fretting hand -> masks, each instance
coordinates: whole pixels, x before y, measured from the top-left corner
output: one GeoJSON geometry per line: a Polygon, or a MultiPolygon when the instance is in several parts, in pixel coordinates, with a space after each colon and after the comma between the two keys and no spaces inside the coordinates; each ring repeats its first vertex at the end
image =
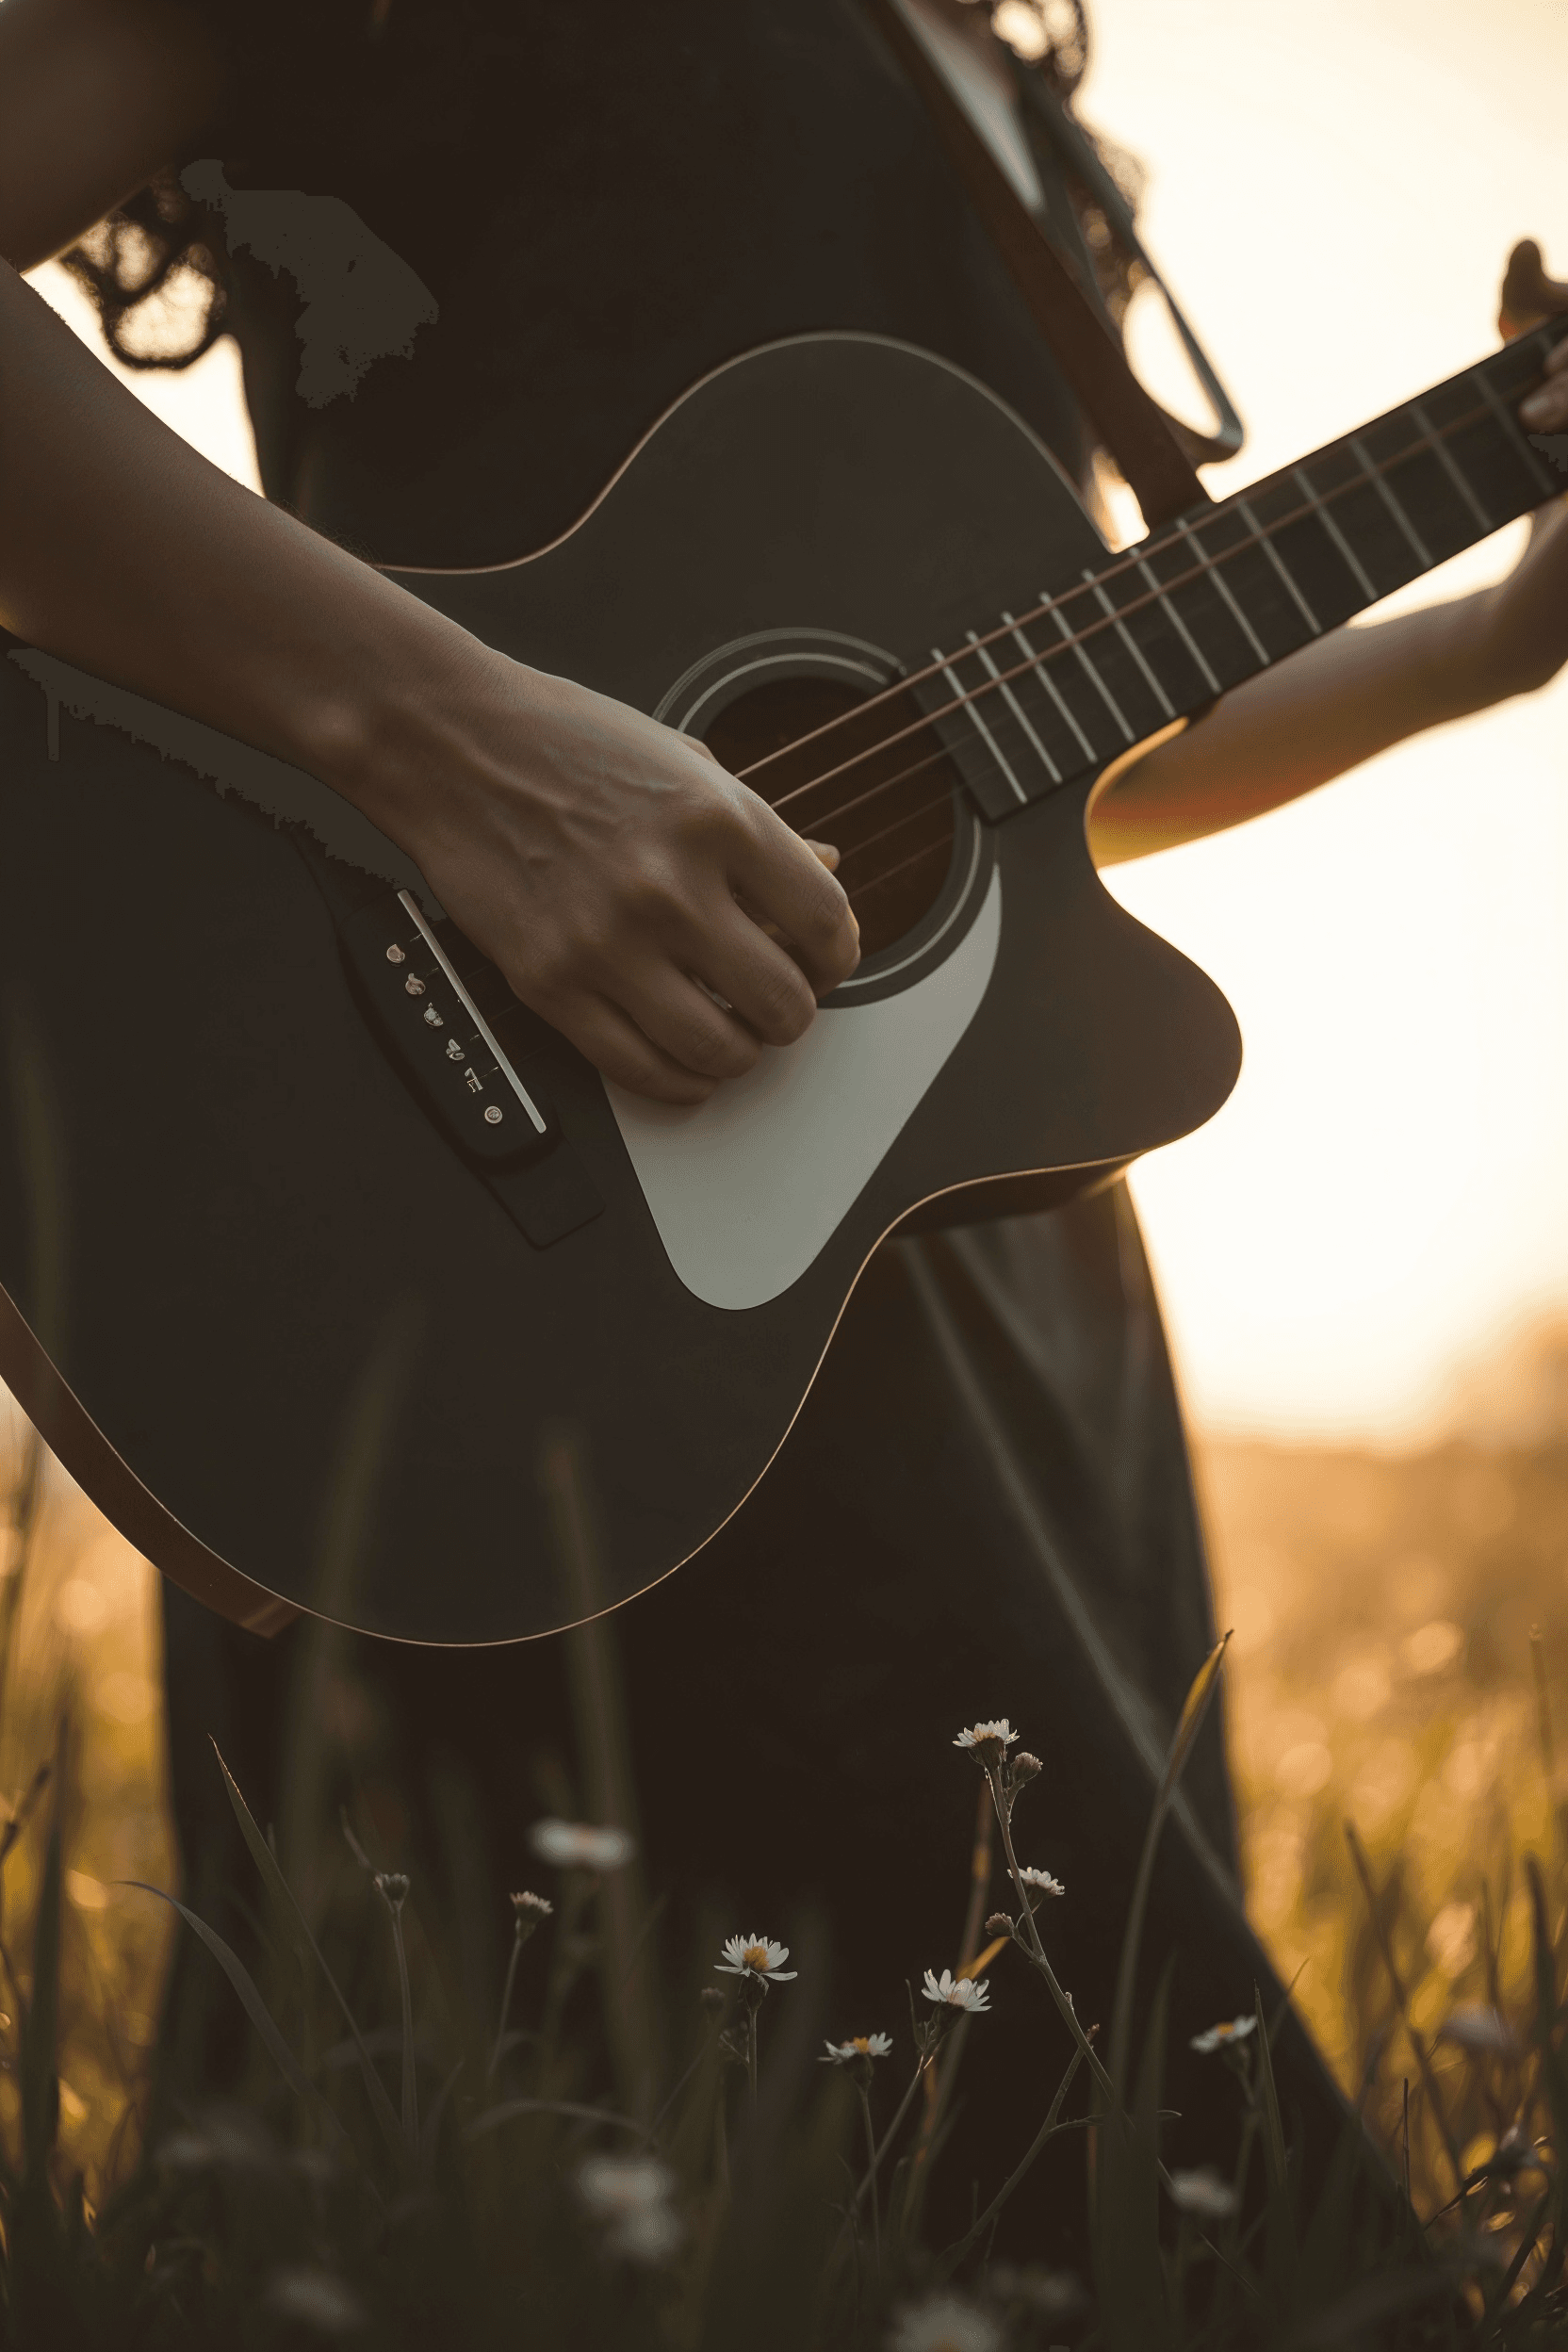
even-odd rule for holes
{"type": "MultiPolygon", "coordinates": [[[[1568,660],[1568,506],[1560,502],[1538,512],[1526,550],[1514,569],[1482,599],[1478,658],[1491,700],[1536,689],[1547,683],[1568,660]]],[[[1506,270],[1499,303],[1498,331],[1509,340],[1568,310],[1568,286],[1546,276],[1538,244],[1527,239],[1514,247],[1506,270]]],[[[1544,383],[1520,404],[1520,419],[1533,434],[1568,433],[1568,336],[1567,333],[1547,358],[1544,383]]],[[[1563,488],[1568,498],[1568,468],[1564,468],[1563,488]]]]}

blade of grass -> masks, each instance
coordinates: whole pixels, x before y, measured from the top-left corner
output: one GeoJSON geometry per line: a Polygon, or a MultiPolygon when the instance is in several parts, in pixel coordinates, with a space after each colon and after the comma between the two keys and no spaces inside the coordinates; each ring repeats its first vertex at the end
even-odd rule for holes
{"type": "Polygon", "coordinates": [[[1264,2115],[1263,2140],[1268,2188],[1268,2216],[1266,2271],[1283,2316],[1294,2316],[1299,2287],[1299,2256],[1285,2144],[1267,2026],[1258,1987],[1254,1986],[1254,2012],[1257,2022],[1257,2061],[1264,2115]]]}
{"type": "Polygon", "coordinates": [[[200,1917],[164,1890],[142,1881],[119,1882],[153,1895],[174,1910],[211,1952],[229,1980],[274,2063],[303,2103],[322,2119],[329,2140],[339,2152],[351,2153],[351,2142],[338,2117],[306,2077],[277,2026],[251,1975],[229,1945],[200,1917]]]}
{"type": "Polygon", "coordinates": [[[632,2132],[649,2146],[655,2145],[652,2132],[634,2118],[579,2102],[520,2099],[504,2101],[486,2110],[464,2127],[461,2136],[465,2144],[471,2144],[509,2121],[526,2115],[549,2115],[589,2121],[632,2132]]]}
{"type": "Polygon", "coordinates": [[[57,1804],[49,1829],[34,1936],[31,2000],[22,2019],[21,2094],[25,2177],[32,2182],[44,2180],[58,2126],[57,2023],[60,1928],[61,1862],[57,1804]]]}
{"type": "Polygon", "coordinates": [[[1159,1839],[1192,1748],[1218,1688],[1225,1652],[1231,1636],[1228,1632],[1209,1654],[1188,1690],[1171,1743],[1145,1837],[1123,1939],[1112,2020],[1108,2067],[1119,2102],[1124,2099],[1136,1965],[1159,1839]]]}
{"type": "Polygon", "coordinates": [[[261,1833],[215,1741],[213,1750],[241,1833],[291,1937],[303,1971],[313,1958],[345,2019],[359,2058],[361,2072],[373,2113],[390,2147],[400,2151],[403,2145],[401,2126],[349,2005],[318,1946],[302,1909],[268,1841],[261,1833]]]}
{"type": "Polygon", "coordinates": [[[1555,2034],[1558,2018],[1555,1952],[1551,1936],[1545,1889],[1539,1863],[1534,1854],[1525,1855],[1525,1868],[1529,1893],[1537,2001],[1536,2034],[1542,2078],[1552,2115],[1553,2138],[1559,2157],[1551,2180],[1547,2223],[1549,2247],[1541,2283],[1550,2287],[1560,2275],[1568,2247],[1564,2235],[1564,2218],[1568,2201],[1568,2169],[1561,2161],[1561,2151],[1568,2148],[1568,2082],[1555,2034]]]}
{"type": "Polygon", "coordinates": [[[1408,1993],[1376,1895],[1367,1856],[1352,1821],[1345,1824],[1348,1847],[1366,1902],[1372,1929],[1403,2028],[1415,2060],[1457,2187],[1463,2188],[1464,2173],[1461,2155],[1423,2036],[1412,2018],[1408,1993]]]}
{"type": "Polygon", "coordinates": [[[1166,1965],[1151,2011],[1132,2111],[1105,2107],[1103,2090],[1099,2090],[1094,2143],[1094,2198],[1091,2251],[1101,2328],[1108,2352],[1158,2352],[1170,2342],[1170,2311],[1160,2241],[1159,2176],[1157,2142],[1158,2083],[1163,2070],[1167,2012],[1173,1960],[1166,1965]]]}

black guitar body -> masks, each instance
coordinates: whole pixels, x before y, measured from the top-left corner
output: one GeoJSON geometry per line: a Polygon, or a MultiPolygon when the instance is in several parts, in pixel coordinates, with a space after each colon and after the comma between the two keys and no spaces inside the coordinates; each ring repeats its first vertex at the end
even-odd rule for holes
{"type": "MultiPolygon", "coordinates": [[[[0,664],[0,964],[8,1052],[0,1162],[0,1370],[75,1477],[157,1565],[237,1616],[265,1621],[270,1595],[388,1637],[475,1644],[540,1634],[639,1592],[688,1558],[743,1504],[787,1434],[868,1253],[900,1222],[972,1217],[1065,1198],[1206,1119],[1234,1083],[1240,1042],[1218,991],[1103,892],[1086,852],[1083,779],[988,824],[954,780],[921,906],[817,1021],[825,1043],[804,1089],[713,1133],[651,1113],[638,1147],[597,1074],[531,1014],[494,1015],[495,1031],[550,1128],[514,1167],[464,1147],[377,1022],[378,927],[418,945],[388,886],[412,875],[390,843],[355,857],[322,787],[158,717],[16,646],[0,664]],[[539,1463],[556,1432],[574,1431],[593,1503],[598,1584],[589,1592],[564,1569],[539,1463]],[[301,813],[338,858],[302,841],[301,813]]],[[[865,694],[999,608],[1021,612],[1105,554],[1061,471],[1021,422],[972,381],[934,359],[873,338],[824,335],[753,353],[702,383],[659,424],[584,520],[555,547],[496,571],[400,577],[496,646],[700,732],[777,725],[792,696],[865,694]]]]}

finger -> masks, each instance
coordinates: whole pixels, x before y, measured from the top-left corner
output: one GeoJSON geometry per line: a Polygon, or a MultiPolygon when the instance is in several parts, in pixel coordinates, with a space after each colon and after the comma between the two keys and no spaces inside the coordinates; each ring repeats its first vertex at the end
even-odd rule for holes
{"type": "Polygon", "coordinates": [[[720,978],[708,984],[729,1004],[718,1004],[698,981],[672,963],[648,964],[615,982],[614,999],[638,1028],[670,1061],[710,1086],[722,1080],[739,1077],[754,1066],[761,1050],[757,1036],[730,1008],[735,1001],[720,978]]]}
{"type": "Polygon", "coordinates": [[[1555,350],[1547,363],[1547,380],[1520,403],[1519,415],[1527,425],[1537,430],[1553,430],[1568,423],[1568,341],[1555,350]]]}
{"type": "Polygon", "coordinates": [[[841,861],[841,852],[831,844],[803,837],[803,844],[826,869],[829,873],[836,874],[841,861]]]}
{"type": "Polygon", "coordinates": [[[725,999],[756,1036],[773,1046],[786,1046],[803,1036],[816,1015],[817,1000],[814,988],[792,954],[755,923],[742,906],[731,902],[710,921],[701,948],[698,967],[703,980],[725,999]]]}
{"type": "Polygon", "coordinates": [[[852,972],[859,959],[858,932],[842,888],[810,851],[763,803],[757,803],[757,821],[737,848],[731,878],[755,923],[775,923],[818,997],[830,991],[852,972]]]}
{"type": "Polygon", "coordinates": [[[637,1095],[677,1105],[694,1106],[707,1100],[715,1083],[686,1068],[657,1047],[622,1009],[602,999],[584,997],[567,1014],[555,1009],[548,1018],[606,1078],[637,1095]]]}

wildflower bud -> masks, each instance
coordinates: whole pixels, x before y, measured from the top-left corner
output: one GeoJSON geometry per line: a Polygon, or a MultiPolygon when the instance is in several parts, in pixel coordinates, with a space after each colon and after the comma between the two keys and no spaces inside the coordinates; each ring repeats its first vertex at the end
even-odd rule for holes
{"type": "Polygon", "coordinates": [[[716,2018],[724,2014],[727,2004],[727,1995],[721,1987],[704,1986],[699,1995],[700,2004],[705,2013],[711,2018],[716,2018]]]}
{"type": "Polygon", "coordinates": [[[515,1940],[519,1948],[554,1911],[554,1904],[531,1891],[514,1892],[510,1899],[514,1910],[515,1940]]]}
{"type": "Polygon", "coordinates": [[[400,1871],[376,1873],[374,1883],[395,1918],[399,1915],[410,1890],[410,1879],[400,1871]]]}
{"type": "Polygon", "coordinates": [[[1030,1752],[1021,1752],[1012,1761],[1012,1774],[1015,1787],[1021,1787],[1040,1774],[1043,1770],[1041,1760],[1030,1752]]]}
{"type": "Polygon", "coordinates": [[[985,1922],[985,1930],[988,1935],[1011,1936],[1014,1932],[1014,1921],[1010,1915],[999,1912],[988,1917],[985,1922]]]}

